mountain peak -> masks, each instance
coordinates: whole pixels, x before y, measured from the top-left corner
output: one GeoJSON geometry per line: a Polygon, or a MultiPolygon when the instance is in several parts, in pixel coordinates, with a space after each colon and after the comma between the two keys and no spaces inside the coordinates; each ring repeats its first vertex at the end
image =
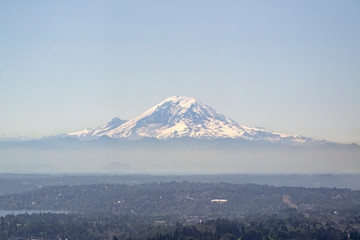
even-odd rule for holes
{"type": "Polygon", "coordinates": [[[182,112],[189,110],[193,105],[199,105],[197,106],[203,105],[202,103],[198,101],[194,98],[192,98],[184,96],[173,96],[164,100],[150,109],[148,113],[157,111],[162,110],[163,110],[168,107],[173,108],[170,110],[182,110],[182,112]]]}
{"type": "Polygon", "coordinates": [[[192,104],[199,103],[199,104],[201,103],[194,98],[183,96],[171,96],[173,97],[169,97],[163,101],[159,104],[157,105],[160,105],[166,102],[170,102],[177,103],[181,106],[184,107],[186,107],[192,104]]]}
{"type": "Polygon", "coordinates": [[[123,120],[117,117],[114,118],[106,124],[108,125],[106,126],[116,126],[116,127],[126,122],[126,120],[123,120]]]}
{"type": "Polygon", "coordinates": [[[189,97],[185,96],[173,96],[169,97],[162,101],[165,102],[169,101],[178,102],[194,102],[198,101],[194,98],[189,97]]]}

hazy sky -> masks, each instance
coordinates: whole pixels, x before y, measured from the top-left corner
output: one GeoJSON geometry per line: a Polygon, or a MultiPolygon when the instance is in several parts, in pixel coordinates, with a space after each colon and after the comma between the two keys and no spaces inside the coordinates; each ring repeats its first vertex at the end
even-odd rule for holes
{"type": "Polygon", "coordinates": [[[0,137],[32,136],[37,137],[74,131],[103,124],[117,116],[123,119],[131,119],[169,96],[178,95],[193,97],[213,107],[223,114],[244,125],[264,127],[274,131],[348,143],[353,142],[360,143],[360,1],[191,1],[22,1],[1,0],[0,5],[0,137]]]}

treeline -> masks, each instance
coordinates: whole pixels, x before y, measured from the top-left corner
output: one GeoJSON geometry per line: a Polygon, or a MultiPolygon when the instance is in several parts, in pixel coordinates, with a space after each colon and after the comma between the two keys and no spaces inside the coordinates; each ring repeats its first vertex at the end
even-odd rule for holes
{"type": "Polygon", "coordinates": [[[157,235],[156,236],[148,237],[147,240],[181,240],[185,239],[200,240],[238,240],[236,239],[247,240],[298,239],[306,240],[308,239],[325,240],[339,240],[360,239],[358,229],[349,229],[343,230],[336,228],[333,224],[328,222],[324,223],[311,219],[301,218],[288,218],[284,219],[275,217],[266,217],[238,220],[218,219],[205,222],[206,223],[190,226],[183,226],[177,227],[174,231],[166,233],[152,233],[157,235]]]}
{"type": "Polygon", "coordinates": [[[287,216],[280,217],[276,215],[269,215],[236,219],[215,219],[209,220],[196,224],[185,224],[175,223],[168,226],[159,226],[154,223],[154,219],[147,217],[142,217],[111,215],[87,216],[76,214],[37,214],[10,215],[0,218],[0,239],[4,240],[19,239],[47,239],[98,240],[102,239],[117,240],[121,239],[130,240],[182,240],[186,239],[201,240],[224,240],[228,239],[255,240],[286,239],[349,240],[355,240],[360,239],[358,226],[360,217],[354,215],[354,219],[345,219],[342,223],[322,218],[310,218],[303,215],[290,211],[287,216]]]}
{"type": "Polygon", "coordinates": [[[133,232],[146,231],[153,227],[153,218],[143,217],[137,217],[126,215],[110,215],[86,216],[79,214],[62,214],[46,213],[44,214],[32,214],[8,215],[4,217],[0,217],[0,240],[15,239],[42,239],[46,240],[59,239],[73,239],[85,240],[110,239],[115,235],[121,239],[128,238],[133,232]]]}
{"type": "Polygon", "coordinates": [[[65,175],[27,174],[0,174],[0,195],[19,193],[47,186],[56,185],[68,185],[91,184],[108,183],[127,184],[131,185],[143,183],[155,183],[176,181],[177,182],[187,181],[192,182],[225,182],[237,184],[251,183],[258,184],[267,184],[275,186],[294,186],[315,187],[326,186],[331,187],[360,189],[360,174],[349,174],[333,175],[329,174],[311,175],[261,175],[239,174],[200,175],[170,175],[166,176],[150,175],[89,175],[85,174],[81,175],[65,175]]]}

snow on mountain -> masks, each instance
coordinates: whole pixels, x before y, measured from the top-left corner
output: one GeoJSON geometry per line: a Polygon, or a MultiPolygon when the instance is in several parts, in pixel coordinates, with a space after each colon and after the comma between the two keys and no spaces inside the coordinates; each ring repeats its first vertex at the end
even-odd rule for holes
{"type": "Polygon", "coordinates": [[[78,132],[71,133],[68,135],[73,136],[74,136],[82,138],[93,139],[97,138],[100,136],[105,135],[105,133],[112,130],[113,129],[118,127],[122,124],[126,122],[126,120],[123,120],[119,118],[115,117],[109,122],[107,124],[94,129],[89,128],[78,132]]]}
{"type": "Polygon", "coordinates": [[[252,128],[241,125],[219,113],[210,107],[200,102],[193,98],[178,96],[174,96],[166,99],[132,120],[126,122],[117,118],[113,120],[106,125],[95,129],[88,129],[78,132],[69,135],[90,139],[106,136],[113,138],[118,138],[139,139],[147,137],[156,138],[162,140],[185,137],[201,139],[231,138],[235,139],[240,138],[250,140],[256,140],[273,141],[277,142],[281,141],[297,143],[303,143],[315,141],[315,140],[295,135],[289,135],[272,132],[261,128],[252,128]]]}

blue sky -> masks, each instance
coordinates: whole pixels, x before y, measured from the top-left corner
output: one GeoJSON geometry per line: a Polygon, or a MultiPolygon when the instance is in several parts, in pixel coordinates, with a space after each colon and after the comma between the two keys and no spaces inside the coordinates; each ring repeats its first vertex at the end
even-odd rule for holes
{"type": "Polygon", "coordinates": [[[0,137],[32,136],[37,137],[74,131],[103,124],[117,116],[123,119],[131,119],[169,96],[178,95],[193,97],[213,107],[218,111],[244,125],[264,127],[274,131],[348,143],[360,141],[360,1],[154,1],[8,1],[2,0],[0,6],[0,137]]]}

